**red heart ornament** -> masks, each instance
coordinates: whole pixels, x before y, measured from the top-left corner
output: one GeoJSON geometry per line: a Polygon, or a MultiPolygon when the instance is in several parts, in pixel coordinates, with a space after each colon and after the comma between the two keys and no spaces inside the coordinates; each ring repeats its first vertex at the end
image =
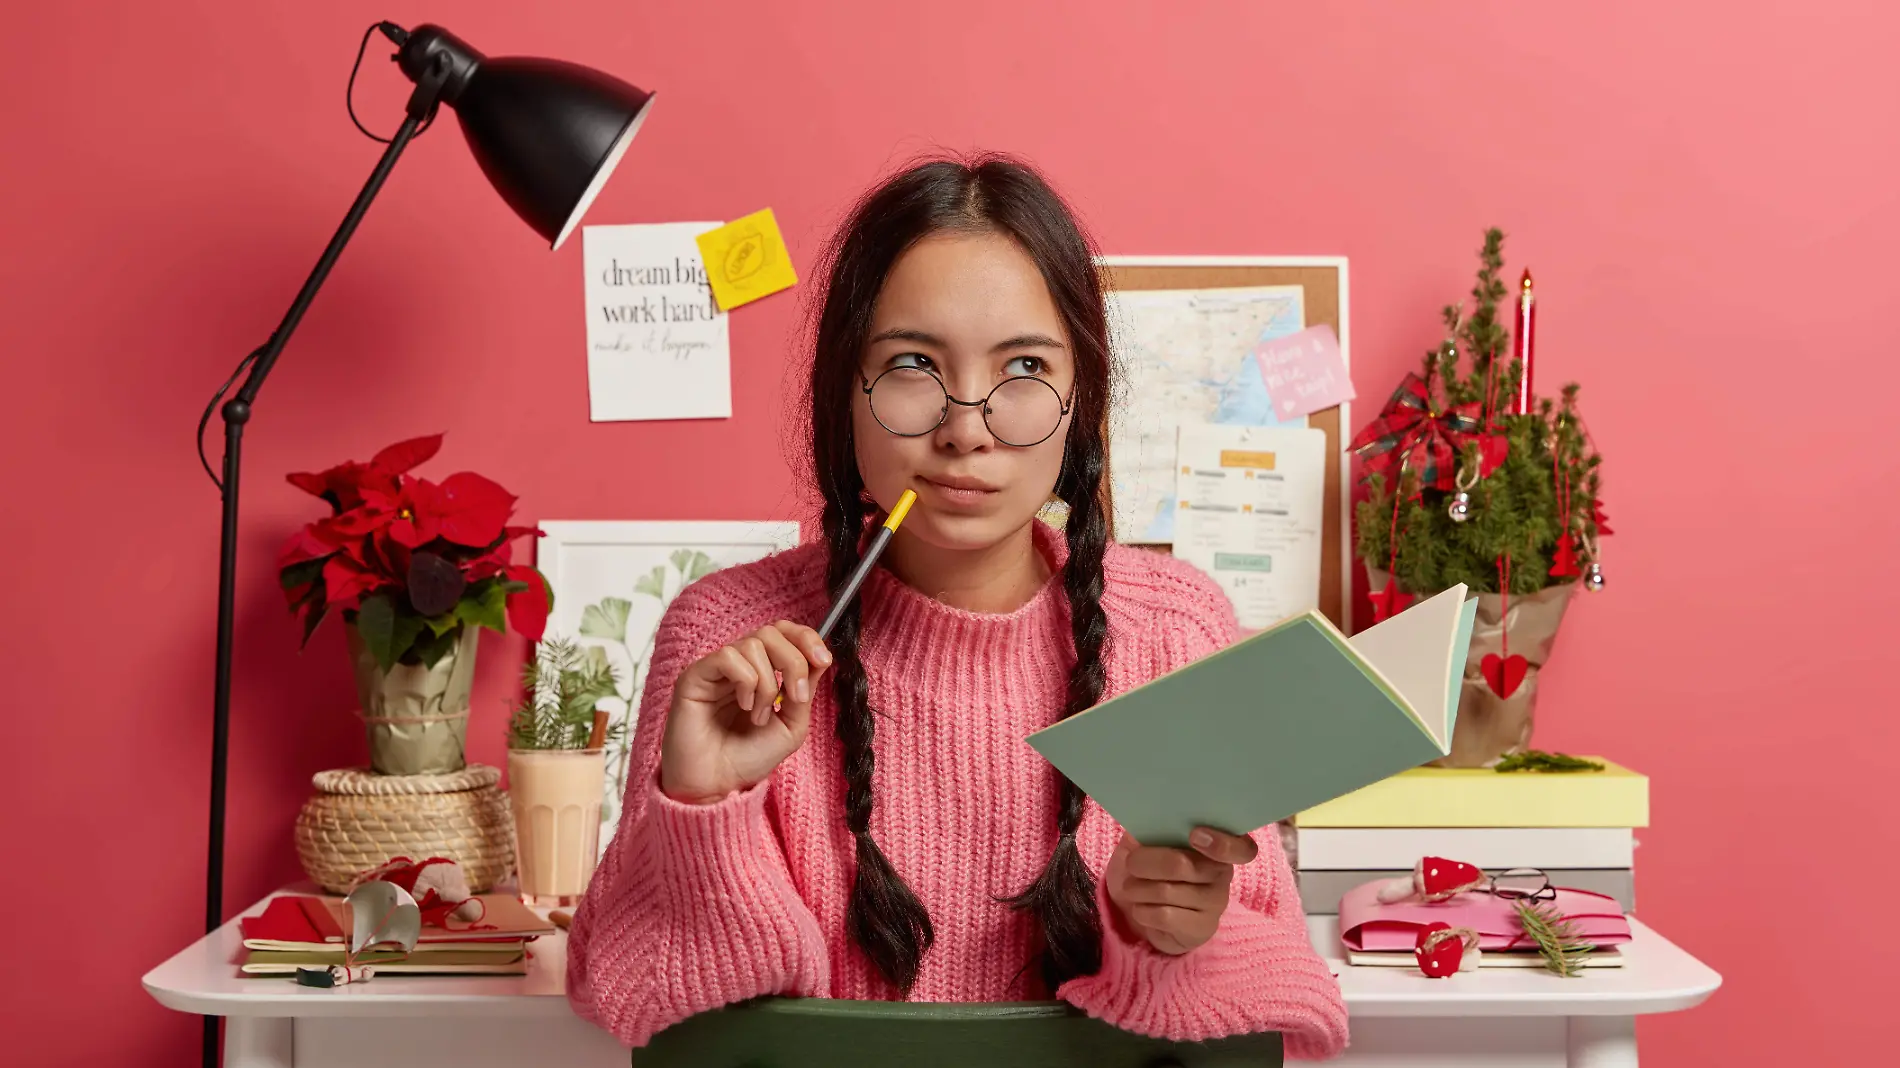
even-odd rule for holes
{"type": "Polygon", "coordinates": [[[1451,931],[1450,925],[1442,921],[1434,921],[1419,930],[1414,954],[1422,971],[1427,977],[1436,978],[1450,977],[1458,972],[1463,960],[1465,946],[1462,938],[1455,934],[1433,938],[1433,931],[1451,931]]]}
{"type": "Polygon", "coordinates": [[[1502,698],[1509,698],[1518,688],[1525,676],[1528,664],[1524,656],[1512,653],[1509,657],[1501,657],[1493,653],[1484,656],[1481,661],[1481,673],[1495,693],[1502,698]]]}

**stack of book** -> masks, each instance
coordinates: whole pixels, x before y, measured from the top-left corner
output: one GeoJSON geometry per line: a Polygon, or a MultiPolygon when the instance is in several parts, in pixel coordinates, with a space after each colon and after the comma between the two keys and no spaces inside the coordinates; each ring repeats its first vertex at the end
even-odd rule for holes
{"type": "Polygon", "coordinates": [[[1635,830],[1648,825],[1648,780],[1645,776],[1600,758],[1591,758],[1604,765],[1603,771],[1498,771],[1490,769],[1413,768],[1301,813],[1295,818],[1294,859],[1302,902],[1308,915],[1337,915],[1341,898],[1354,887],[1376,880],[1408,878],[1421,857],[1436,856],[1472,864],[1491,876],[1518,867],[1545,871],[1554,886],[1589,891],[1614,898],[1625,914],[1635,911],[1634,860],[1635,830]]]}
{"type": "MultiPolygon", "coordinates": [[[[413,951],[375,950],[358,956],[357,961],[386,974],[518,975],[527,973],[528,943],[556,929],[510,894],[482,894],[483,916],[473,921],[450,919],[448,927],[425,924],[413,951]]],[[[325,967],[345,964],[348,913],[342,898],[311,895],[282,895],[271,898],[259,913],[240,918],[243,952],[238,964],[241,976],[294,976],[300,967],[325,967]]]]}

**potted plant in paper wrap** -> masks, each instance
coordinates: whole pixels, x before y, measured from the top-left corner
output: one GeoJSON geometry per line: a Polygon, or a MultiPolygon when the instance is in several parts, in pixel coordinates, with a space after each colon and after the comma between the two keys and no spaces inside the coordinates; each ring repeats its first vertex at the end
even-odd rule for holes
{"type": "Polygon", "coordinates": [[[516,498],[491,480],[471,472],[457,472],[437,483],[409,473],[440,450],[441,434],[391,444],[366,462],[349,461],[318,473],[293,473],[287,480],[330,504],[331,514],[301,527],[285,544],[278,563],[281,584],[293,612],[302,614],[304,644],[331,610],[341,614],[359,695],[359,714],[366,722],[372,770],[385,775],[438,774],[464,768],[466,731],[479,631],[513,629],[538,642],[553,601],[550,586],[535,567],[510,563],[511,543],[539,529],[509,524],[516,498]]]}
{"type": "Polygon", "coordinates": [[[522,671],[522,696],[513,709],[507,730],[509,795],[516,826],[518,890],[525,902],[540,907],[566,907],[577,903],[592,875],[598,858],[608,744],[622,739],[625,721],[609,726],[609,713],[598,706],[604,699],[617,697],[619,679],[601,646],[581,647],[569,638],[544,641],[522,671]]]}
{"type": "Polygon", "coordinates": [[[1533,292],[1528,271],[1513,302],[1515,332],[1499,320],[1503,232],[1487,230],[1469,316],[1461,305],[1442,310],[1448,337],[1425,357],[1422,374],[1408,373],[1378,416],[1359,431],[1350,447],[1364,463],[1365,498],[1358,504],[1356,552],[1368,570],[1375,624],[1420,598],[1461,583],[1478,593],[1477,614],[1450,755],[1433,764],[1479,768],[1529,758],[1539,669],[1546,663],[1573,593],[1603,588],[1597,540],[1611,533],[1600,499],[1601,459],[1580,414],[1577,384],[1566,384],[1555,399],[1532,392],[1533,292]]]}

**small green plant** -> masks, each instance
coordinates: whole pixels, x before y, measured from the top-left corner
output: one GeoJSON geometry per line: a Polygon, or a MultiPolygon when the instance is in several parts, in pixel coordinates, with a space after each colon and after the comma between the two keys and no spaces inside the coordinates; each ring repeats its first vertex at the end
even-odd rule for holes
{"type": "MultiPolygon", "coordinates": [[[[600,648],[583,648],[570,638],[551,638],[539,644],[536,655],[523,665],[522,678],[523,695],[513,709],[507,731],[509,747],[517,749],[579,749],[587,747],[594,728],[595,713],[600,700],[617,695],[620,679],[600,648]]],[[[625,729],[625,721],[609,725],[601,744],[612,746],[625,729]]]]}

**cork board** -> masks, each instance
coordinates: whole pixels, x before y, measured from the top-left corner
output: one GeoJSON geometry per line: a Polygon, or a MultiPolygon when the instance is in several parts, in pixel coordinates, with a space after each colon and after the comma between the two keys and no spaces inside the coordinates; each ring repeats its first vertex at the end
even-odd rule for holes
{"type": "MultiPolygon", "coordinates": [[[[1350,369],[1347,264],[1345,257],[1158,257],[1108,256],[1101,259],[1108,288],[1121,291],[1225,288],[1299,285],[1303,290],[1305,326],[1330,325],[1338,338],[1342,356],[1350,369]]],[[[1327,439],[1319,601],[1321,611],[1344,632],[1350,634],[1352,597],[1350,533],[1350,498],[1344,452],[1351,428],[1350,403],[1312,413],[1307,424],[1323,431],[1327,439]]]]}

